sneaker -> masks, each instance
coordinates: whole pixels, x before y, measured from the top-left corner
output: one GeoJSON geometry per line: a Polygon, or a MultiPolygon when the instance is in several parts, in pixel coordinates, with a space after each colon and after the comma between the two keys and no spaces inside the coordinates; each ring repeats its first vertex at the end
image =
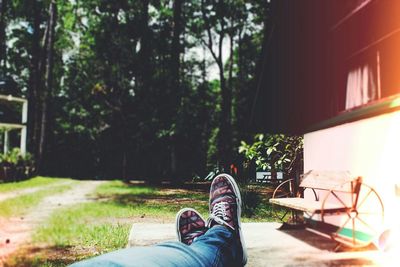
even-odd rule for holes
{"type": "Polygon", "coordinates": [[[235,232],[242,249],[243,258],[242,262],[243,266],[247,263],[247,253],[242,234],[240,216],[241,218],[241,198],[239,189],[233,177],[227,174],[221,174],[214,178],[211,184],[209,206],[210,217],[206,226],[211,227],[217,224],[225,226],[235,232]]]}
{"type": "Polygon", "coordinates": [[[178,240],[183,243],[187,245],[191,245],[196,238],[204,234],[208,230],[206,227],[206,222],[196,210],[189,208],[185,208],[180,210],[177,214],[176,219],[176,223],[178,240]]]}

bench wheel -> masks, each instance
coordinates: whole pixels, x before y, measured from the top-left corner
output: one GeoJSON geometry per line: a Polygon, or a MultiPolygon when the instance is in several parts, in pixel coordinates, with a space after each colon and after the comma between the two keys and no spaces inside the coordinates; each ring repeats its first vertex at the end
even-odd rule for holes
{"type": "MultiPolygon", "coordinates": [[[[285,207],[277,205],[272,203],[272,208],[273,216],[283,223],[290,225],[304,225],[303,212],[295,210],[285,207]]],[[[272,198],[285,198],[302,197],[304,192],[301,192],[296,184],[294,179],[288,179],[280,184],[273,192],[272,198]]],[[[316,201],[317,197],[316,192],[312,189],[310,189],[314,194],[316,201]]]]}
{"type": "Polygon", "coordinates": [[[327,225],[332,226],[333,234],[331,234],[332,239],[339,243],[352,248],[359,248],[369,245],[380,233],[380,228],[383,224],[384,210],[382,201],[378,194],[372,187],[360,182],[352,181],[354,182],[347,182],[339,187],[338,190],[330,190],[322,202],[321,219],[327,225]],[[343,188],[348,188],[348,192],[344,192],[343,188]],[[333,203],[335,208],[331,208],[333,203]]]}

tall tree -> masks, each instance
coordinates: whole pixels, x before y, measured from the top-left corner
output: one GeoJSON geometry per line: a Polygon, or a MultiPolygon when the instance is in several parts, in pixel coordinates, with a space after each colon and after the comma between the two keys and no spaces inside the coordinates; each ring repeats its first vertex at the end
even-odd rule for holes
{"type": "Polygon", "coordinates": [[[7,0],[0,0],[0,66],[3,71],[5,70],[6,62],[6,18],[7,4],[7,0]]]}
{"type": "Polygon", "coordinates": [[[123,0],[49,1],[13,1],[7,12],[7,31],[14,47],[7,50],[8,70],[20,85],[22,93],[28,92],[30,148],[41,162],[46,158],[46,164],[42,164],[42,171],[46,172],[51,169],[53,175],[67,175],[83,177],[95,176],[123,178],[141,177],[147,179],[189,179],[195,174],[203,176],[206,171],[205,162],[211,167],[218,161],[227,166],[231,161],[235,145],[245,133],[246,109],[249,105],[255,62],[257,58],[262,23],[256,22],[251,18],[258,18],[265,0],[196,0],[192,1],[174,0],[123,0]],[[59,11],[60,16],[50,10],[48,4],[59,11]],[[215,65],[218,78],[210,74],[215,65]],[[257,25],[250,28],[246,23],[257,25]]]}
{"type": "Polygon", "coordinates": [[[30,61],[30,69],[28,87],[28,112],[29,116],[28,123],[28,145],[29,149],[36,157],[38,154],[38,147],[40,132],[40,120],[41,100],[39,96],[40,94],[41,75],[39,68],[40,61],[42,53],[40,42],[41,30],[40,31],[41,21],[41,7],[37,1],[32,1],[32,8],[30,14],[30,19],[32,26],[32,37],[30,49],[28,49],[31,56],[30,61]]]}
{"type": "Polygon", "coordinates": [[[53,85],[53,69],[54,57],[55,30],[57,18],[57,7],[56,0],[51,0],[49,8],[49,18],[45,38],[46,36],[45,47],[46,55],[45,66],[44,89],[41,96],[41,116],[40,135],[38,153],[38,161],[39,171],[42,166],[43,162],[43,157],[45,152],[47,139],[48,130],[48,118],[49,114],[48,105],[51,100],[53,85]]]}
{"type": "Polygon", "coordinates": [[[172,38],[171,61],[171,68],[173,84],[177,90],[180,82],[180,56],[182,52],[182,48],[181,37],[184,27],[182,17],[182,8],[183,0],[175,0],[173,4],[173,34],[172,38]]]}
{"type": "MultiPolygon", "coordinates": [[[[218,140],[218,149],[219,159],[223,167],[227,169],[232,160],[232,127],[231,123],[232,97],[232,88],[228,87],[225,75],[225,68],[223,58],[224,40],[228,32],[228,26],[226,22],[227,18],[227,6],[225,0],[218,0],[214,1],[206,0],[201,0],[201,12],[206,34],[205,37],[201,39],[202,43],[208,48],[219,70],[219,79],[221,95],[221,105],[220,120],[218,140]]],[[[231,53],[233,53],[233,48],[231,48],[231,53]]]]}
{"type": "MultiPolygon", "coordinates": [[[[181,82],[180,75],[180,69],[181,61],[180,57],[182,52],[181,36],[183,31],[182,8],[183,0],[175,0],[173,3],[173,31],[171,53],[171,91],[175,90],[176,97],[173,102],[176,107],[177,113],[175,121],[175,125],[179,124],[180,107],[183,95],[181,82]]],[[[177,148],[178,142],[177,138],[176,133],[171,135],[171,170],[172,176],[177,176],[177,148]]]]}
{"type": "Polygon", "coordinates": [[[140,71],[140,78],[141,84],[145,90],[149,90],[151,82],[152,71],[151,68],[151,50],[152,52],[151,32],[149,24],[149,0],[140,1],[141,5],[141,10],[140,8],[141,14],[140,13],[141,19],[140,18],[141,27],[141,34],[140,47],[139,56],[141,64],[140,71]]]}

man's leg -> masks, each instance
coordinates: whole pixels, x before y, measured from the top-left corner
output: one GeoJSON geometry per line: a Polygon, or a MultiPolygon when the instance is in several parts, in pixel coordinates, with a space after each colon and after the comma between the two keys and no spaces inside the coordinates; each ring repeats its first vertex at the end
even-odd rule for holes
{"type": "Polygon", "coordinates": [[[225,226],[217,225],[213,227],[202,236],[197,238],[190,247],[194,251],[198,254],[204,256],[207,260],[207,266],[242,266],[242,260],[241,255],[238,251],[241,249],[234,232],[233,232],[225,226]]]}
{"type": "Polygon", "coordinates": [[[225,266],[233,266],[232,263],[235,262],[235,256],[238,249],[232,231],[225,227],[217,225],[213,227],[205,234],[198,238],[189,246],[179,242],[168,242],[149,247],[138,247],[124,249],[109,253],[84,261],[73,264],[72,267],[95,266],[110,266],[114,267],[121,266],[134,266],[147,267],[160,266],[167,267],[171,266],[182,267],[188,267],[225,266]]]}
{"type": "Polygon", "coordinates": [[[223,225],[232,231],[237,244],[238,250],[236,251],[237,257],[241,259],[240,263],[235,260],[235,265],[242,266],[246,265],[247,261],[247,253],[246,248],[242,234],[241,225],[241,207],[242,203],[239,188],[236,182],[230,175],[224,174],[220,174],[214,178],[211,184],[210,191],[209,209],[210,213],[208,221],[208,227],[212,227],[218,225],[223,225]]]}

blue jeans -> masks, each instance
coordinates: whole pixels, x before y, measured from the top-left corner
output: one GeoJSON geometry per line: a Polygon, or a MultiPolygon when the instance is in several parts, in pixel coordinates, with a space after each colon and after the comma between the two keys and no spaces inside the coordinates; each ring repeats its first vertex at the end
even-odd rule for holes
{"type": "Polygon", "coordinates": [[[213,227],[203,235],[199,237],[189,246],[179,242],[166,242],[154,246],[144,247],[136,247],[123,249],[109,253],[87,260],[76,263],[71,266],[76,267],[105,266],[110,267],[125,266],[152,267],[157,266],[168,267],[172,266],[181,267],[188,267],[225,266],[241,266],[242,260],[239,250],[241,250],[239,243],[232,232],[226,227],[217,225],[213,227]]]}

